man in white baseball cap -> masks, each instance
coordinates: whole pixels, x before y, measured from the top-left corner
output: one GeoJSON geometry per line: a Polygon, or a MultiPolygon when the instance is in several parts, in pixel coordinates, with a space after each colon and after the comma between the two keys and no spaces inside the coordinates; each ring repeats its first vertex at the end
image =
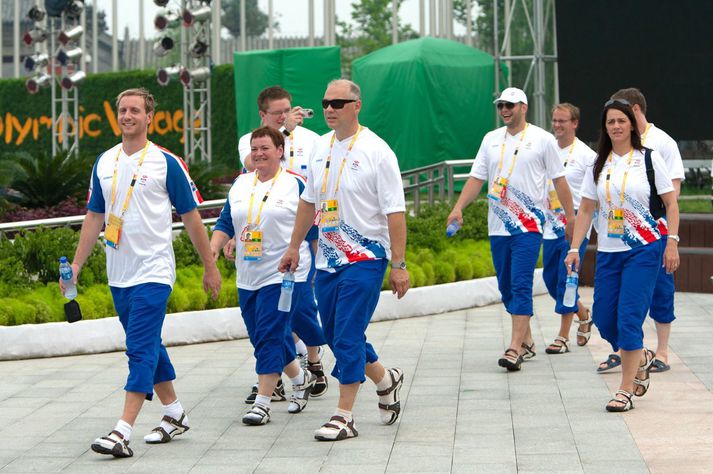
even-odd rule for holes
{"type": "Polygon", "coordinates": [[[558,150],[557,140],[549,132],[526,122],[527,97],[520,88],[506,88],[495,102],[497,111],[505,126],[486,134],[474,161],[469,178],[445,225],[455,221],[462,225],[464,208],[478,196],[484,183],[489,182],[488,201],[489,205],[488,228],[493,262],[503,303],[511,316],[512,334],[510,345],[498,361],[498,365],[510,371],[520,370],[522,362],[535,356],[534,343],[530,328],[530,318],[533,314],[532,286],[534,272],[540,249],[545,218],[545,211],[548,207],[547,186],[550,178],[566,216],[566,236],[571,240],[574,218],[572,198],[558,150]]]}

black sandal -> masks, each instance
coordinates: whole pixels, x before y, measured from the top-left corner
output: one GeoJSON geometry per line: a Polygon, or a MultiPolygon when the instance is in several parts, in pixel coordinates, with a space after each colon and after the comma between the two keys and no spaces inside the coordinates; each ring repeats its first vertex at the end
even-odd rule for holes
{"type": "Polygon", "coordinates": [[[498,361],[498,365],[505,368],[509,371],[519,371],[521,367],[523,360],[523,356],[519,354],[516,350],[510,348],[505,351],[503,356],[498,361]],[[508,354],[514,354],[514,358],[512,355],[508,356],[508,354]]]}

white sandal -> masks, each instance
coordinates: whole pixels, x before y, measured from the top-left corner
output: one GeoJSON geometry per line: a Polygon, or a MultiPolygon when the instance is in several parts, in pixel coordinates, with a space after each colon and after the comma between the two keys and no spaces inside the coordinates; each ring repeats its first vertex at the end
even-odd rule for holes
{"type": "Polygon", "coordinates": [[[378,406],[380,410],[381,420],[383,424],[390,425],[396,422],[399,418],[401,409],[399,392],[403,384],[404,377],[403,372],[400,368],[391,368],[386,371],[386,375],[391,378],[391,383],[390,387],[384,390],[377,390],[377,394],[379,398],[378,406]]]}
{"type": "Polygon", "coordinates": [[[567,338],[560,336],[556,336],[553,343],[552,343],[544,350],[548,354],[561,354],[570,352],[568,345],[569,340],[567,338]],[[551,347],[557,347],[557,349],[551,349],[551,347]]]}
{"type": "Polygon", "coordinates": [[[341,416],[336,415],[331,417],[329,421],[316,430],[314,434],[315,439],[322,441],[338,441],[359,436],[352,418],[348,423],[345,418],[341,416]]]}
{"type": "Polygon", "coordinates": [[[110,434],[104,437],[97,438],[91,446],[91,449],[95,452],[106,455],[111,455],[118,458],[133,457],[133,451],[128,447],[129,441],[125,440],[120,432],[113,430],[110,434]],[[118,439],[111,438],[111,435],[115,435],[118,439]]]}
{"type": "Polygon", "coordinates": [[[270,408],[256,403],[243,415],[242,422],[243,424],[255,426],[267,424],[270,420],[270,408]]]}
{"type": "Polygon", "coordinates": [[[152,430],[152,432],[144,437],[145,442],[148,444],[160,444],[170,442],[175,436],[180,435],[189,430],[189,426],[185,422],[186,416],[185,411],[178,420],[166,415],[162,418],[162,422],[164,421],[171,425],[172,429],[168,432],[160,425],[152,430]]]}
{"type": "Polygon", "coordinates": [[[578,328],[577,335],[579,337],[584,337],[584,343],[580,344],[577,340],[577,346],[585,346],[589,341],[591,337],[592,332],[591,330],[593,322],[591,315],[591,311],[587,308],[587,319],[583,320],[576,318],[573,319],[573,324],[579,326],[587,324],[588,331],[580,331],[578,328]]]}
{"type": "Polygon", "coordinates": [[[623,390],[618,390],[613,397],[608,403],[615,402],[624,405],[606,405],[606,410],[610,412],[623,412],[628,411],[634,408],[634,405],[632,399],[634,394],[628,392],[623,390]],[[625,398],[617,398],[617,394],[622,396],[625,398]]]}
{"type": "Polygon", "coordinates": [[[302,396],[298,396],[294,393],[292,394],[288,410],[289,413],[294,414],[299,413],[304,410],[308,402],[311,392],[315,385],[317,378],[313,373],[305,369],[301,369],[304,374],[304,382],[300,385],[293,385],[293,392],[299,392],[303,392],[302,396]]]}

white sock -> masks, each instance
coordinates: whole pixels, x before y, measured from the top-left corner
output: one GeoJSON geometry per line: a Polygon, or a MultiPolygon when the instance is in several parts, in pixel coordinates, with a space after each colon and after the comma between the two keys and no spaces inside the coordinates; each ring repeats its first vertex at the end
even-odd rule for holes
{"type": "Polygon", "coordinates": [[[376,385],[377,390],[382,391],[388,389],[390,386],[391,388],[392,380],[388,370],[386,370],[383,378],[376,385]]]}
{"type": "Polygon", "coordinates": [[[335,412],[335,416],[340,416],[344,418],[347,422],[352,421],[352,412],[338,408],[337,408],[335,412]]]}
{"type": "Polygon", "coordinates": [[[164,410],[164,415],[171,417],[178,421],[184,412],[184,410],[181,404],[178,400],[176,400],[170,404],[166,405],[162,405],[164,410]]]}
{"type": "Polygon", "coordinates": [[[301,340],[300,340],[295,343],[295,345],[297,354],[301,356],[306,356],[308,352],[306,344],[301,340]]]}
{"type": "MultiPolygon", "coordinates": [[[[295,385],[301,385],[305,383],[305,375],[304,370],[300,370],[298,375],[293,378],[290,379],[294,386],[295,385]]],[[[304,390],[299,390],[301,391],[295,391],[294,394],[295,396],[300,398],[304,396],[304,390]]]]}
{"type": "Polygon", "coordinates": [[[264,407],[269,408],[271,404],[271,396],[266,396],[260,395],[258,394],[255,399],[255,404],[258,404],[264,407]]]}
{"type": "MultiPolygon", "coordinates": [[[[122,434],[124,440],[129,441],[132,431],[132,426],[123,420],[120,419],[117,423],[114,430],[122,434]]],[[[112,433],[109,437],[118,441],[119,441],[118,437],[112,433]]]]}

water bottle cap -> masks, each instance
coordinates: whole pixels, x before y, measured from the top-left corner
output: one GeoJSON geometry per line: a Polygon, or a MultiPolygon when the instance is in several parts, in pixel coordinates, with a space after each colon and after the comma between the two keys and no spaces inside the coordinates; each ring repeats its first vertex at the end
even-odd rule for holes
{"type": "Polygon", "coordinates": [[[67,263],[68,261],[67,257],[65,256],[61,256],[59,261],[61,262],[59,263],[67,263]]]}

